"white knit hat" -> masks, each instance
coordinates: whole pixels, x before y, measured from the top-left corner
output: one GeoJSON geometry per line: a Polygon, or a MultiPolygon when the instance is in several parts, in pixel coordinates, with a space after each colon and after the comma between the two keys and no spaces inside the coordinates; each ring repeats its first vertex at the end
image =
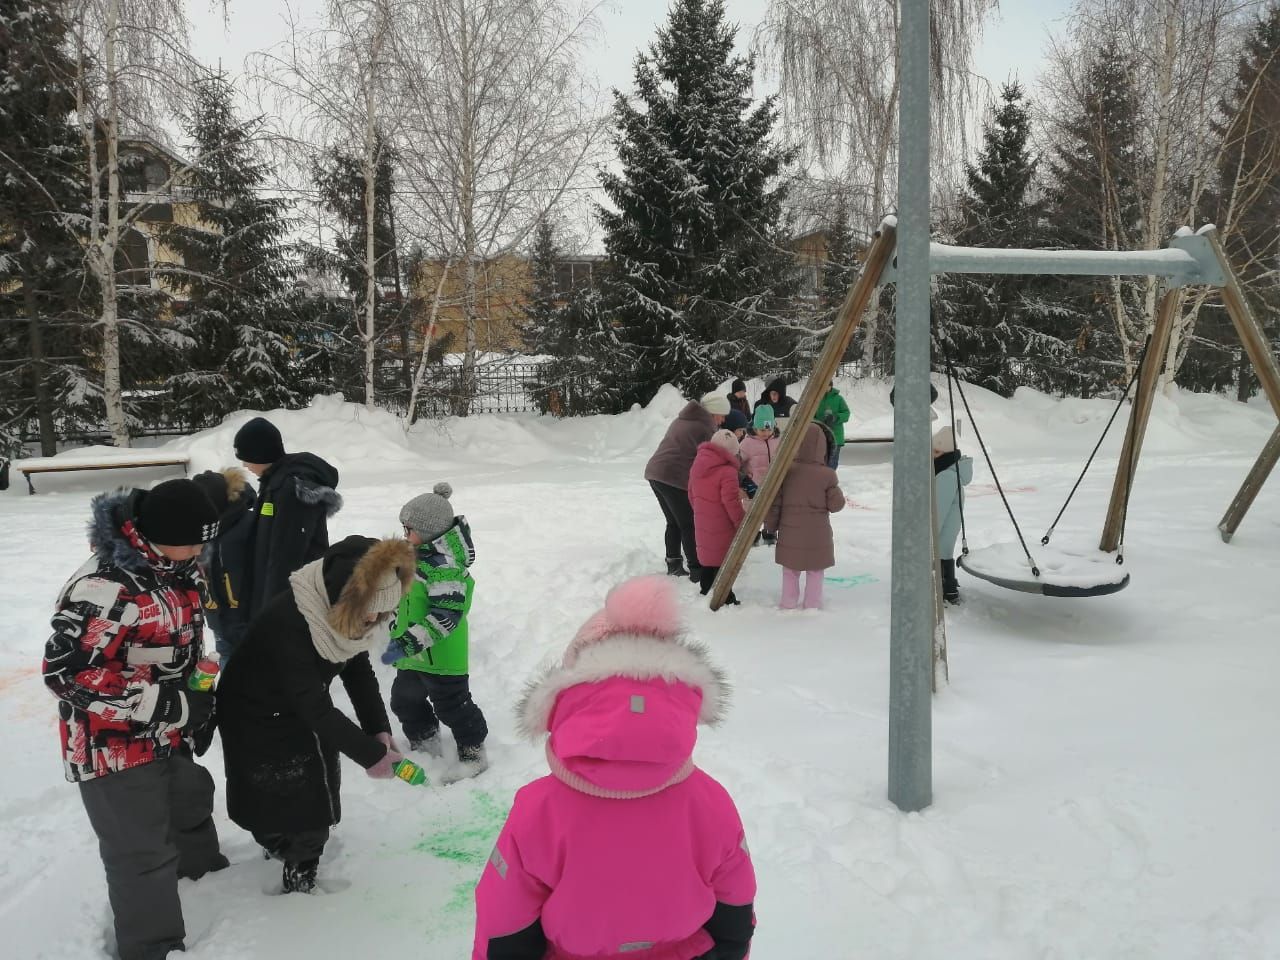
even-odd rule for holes
{"type": "Polygon", "coordinates": [[[954,432],[950,426],[944,426],[933,434],[932,443],[933,450],[939,453],[947,453],[952,452],[956,449],[955,444],[954,432]]]}
{"type": "Polygon", "coordinates": [[[717,392],[712,392],[704,395],[700,401],[701,406],[709,413],[714,415],[727,416],[731,409],[727,396],[721,394],[717,392]]]}

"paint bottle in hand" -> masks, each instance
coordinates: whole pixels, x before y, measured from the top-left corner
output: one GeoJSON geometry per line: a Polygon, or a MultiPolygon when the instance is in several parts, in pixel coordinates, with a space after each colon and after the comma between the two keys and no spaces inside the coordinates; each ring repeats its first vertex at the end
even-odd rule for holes
{"type": "Polygon", "coordinates": [[[189,677],[188,685],[191,690],[208,693],[213,692],[217,684],[220,674],[220,667],[218,661],[211,659],[203,659],[198,662],[189,677]]]}
{"type": "Polygon", "coordinates": [[[403,759],[396,763],[393,769],[396,777],[411,785],[425,785],[427,781],[426,772],[421,766],[408,759],[403,759]]]}

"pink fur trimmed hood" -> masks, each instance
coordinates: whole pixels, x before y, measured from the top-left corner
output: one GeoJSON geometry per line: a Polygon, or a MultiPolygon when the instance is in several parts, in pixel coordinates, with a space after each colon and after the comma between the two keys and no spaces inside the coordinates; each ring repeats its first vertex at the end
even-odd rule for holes
{"type": "Polygon", "coordinates": [[[674,584],[667,577],[651,576],[629,580],[609,591],[604,608],[589,618],[578,631],[559,664],[546,669],[530,681],[516,711],[523,736],[534,741],[551,730],[558,699],[569,689],[586,684],[598,684],[614,678],[682,684],[700,694],[696,722],[712,726],[724,719],[731,689],[722,670],[711,663],[706,647],[685,638],[674,584]]]}

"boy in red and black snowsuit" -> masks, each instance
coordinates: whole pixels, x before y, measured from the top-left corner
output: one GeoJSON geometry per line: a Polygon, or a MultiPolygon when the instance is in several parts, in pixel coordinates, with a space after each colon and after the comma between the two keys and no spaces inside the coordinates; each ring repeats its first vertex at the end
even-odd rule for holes
{"type": "Polygon", "coordinates": [[[93,555],[61,590],[42,669],[46,684],[58,699],[60,739],[67,780],[77,783],[103,858],[120,960],[158,960],[183,947],[185,931],[176,881],[226,867],[212,818],[214,780],[192,757],[194,739],[207,746],[214,695],[188,690],[188,678],[202,654],[203,613],[195,560],[203,544],[217,535],[217,512],[208,498],[191,480],[170,480],[151,490],[119,491],[94,498],[89,533],[93,555]]]}

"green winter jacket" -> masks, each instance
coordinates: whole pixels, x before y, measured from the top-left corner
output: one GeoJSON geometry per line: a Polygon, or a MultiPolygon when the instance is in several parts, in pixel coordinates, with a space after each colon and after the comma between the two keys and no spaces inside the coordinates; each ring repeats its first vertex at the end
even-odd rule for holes
{"type": "Polygon", "coordinates": [[[833,433],[836,446],[843,446],[845,442],[844,426],[850,418],[851,414],[850,409],[838,390],[832,388],[822,397],[814,417],[815,421],[828,424],[833,433]]]}
{"type": "Polygon", "coordinates": [[[439,675],[460,676],[469,673],[469,634],[467,617],[473,602],[474,580],[468,569],[474,561],[475,555],[469,526],[465,517],[456,517],[454,526],[432,542],[418,547],[418,564],[414,582],[399,607],[391,633],[392,645],[398,645],[404,656],[392,661],[397,670],[412,670],[439,675]]]}

